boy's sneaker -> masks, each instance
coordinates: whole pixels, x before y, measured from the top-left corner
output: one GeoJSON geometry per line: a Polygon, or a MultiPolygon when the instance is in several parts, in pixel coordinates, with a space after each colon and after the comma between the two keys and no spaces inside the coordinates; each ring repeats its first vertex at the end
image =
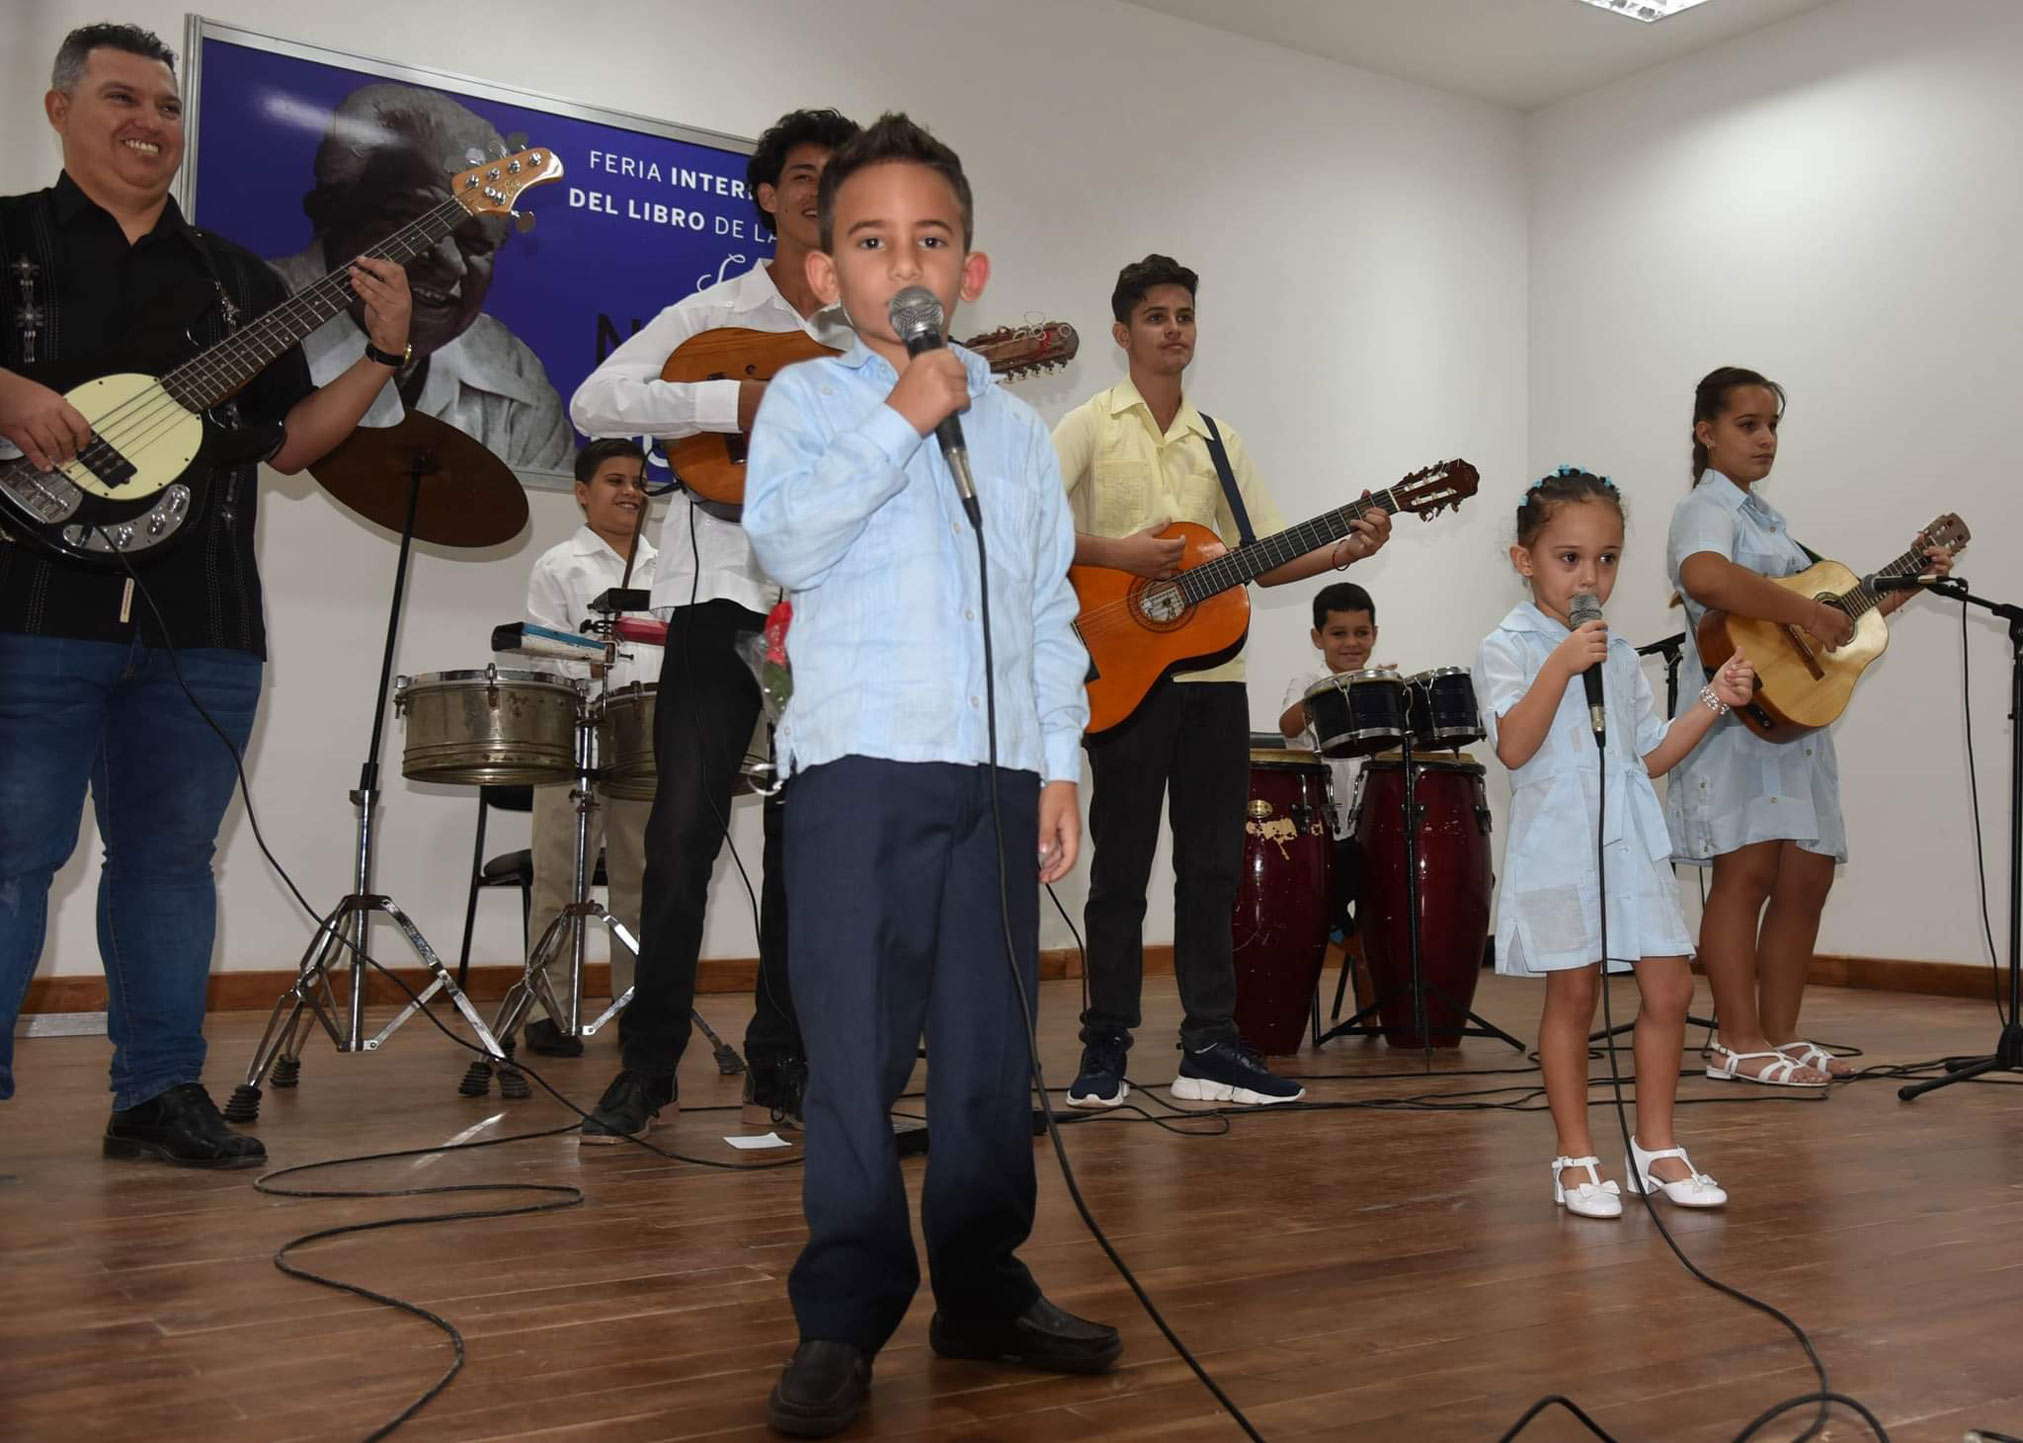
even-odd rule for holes
{"type": "Polygon", "coordinates": [[[1113,1030],[1102,1034],[1085,1045],[1077,1077],[1068,1089],[1066,1100],[1069,1106],[1084,1109],[1107,1109],[1122,1105],[1131,1088],[1125,1078],[1125,1059],[1131,1040],[1129,1034],[1121,1030],[1113,1030]]]}
{"type": "Polygon", "coordinates": [[[1297,1101],[1305,1096],[1303,1086],[1273,1074],[1256,1051],[1235,1037],[1198,1050],[1185,1051],[1178,1073],[1169,1090],[1175,1098],[1190,1101],[1229,1102],[1250,1107],[1297,1101]]]}

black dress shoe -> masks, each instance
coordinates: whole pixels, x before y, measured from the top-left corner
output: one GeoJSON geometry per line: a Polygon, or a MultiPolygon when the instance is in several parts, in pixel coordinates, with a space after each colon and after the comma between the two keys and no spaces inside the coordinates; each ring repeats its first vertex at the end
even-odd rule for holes
{"type": "Polygon", "coordinates": [[[538,1055],[569,1058],[581,1057],[584,1053],[584,1045],[580,1038],[564,1033],[553,1020],[545,1017],[528,1023],[524,1031],[524,1042],[529,1051],[538,1055]]]}
{"type": "Polygon", "coordinates": [[[233,1131],[224,1121],[208,1092],[197,1082],[180,1084],[134,1107],[111,1113],[101,1148],[105,1158],[156,1158],[176,1166],[219,1169],[262,1166],[268,1157],[259,1139],[233,1131]]]}
{"type": "Polygon", "coordinates": [[[616,1145],[621,1139],[644,1137],[663,1108],[671,1105],[676,1094],[673,1077],[654,1079],[630,1070],[622,1070],[606,1090],[596,1107],[580,1128],[579,1142],[583,1144],[616,1145]]]}
{"type": "Polygon", "coordinates": [[[749,1058],[743,1093],[741,1120],[747,1126],[798,1129],[803,1128],[802,1103],[807,1081],[806,1059],[795,1057],[768,1059],[749,1058]]]}
{"type": "Polygon", "coordinates": [[[872,1361],[862,1348],[840,1341],[810,1340],[800,1343],[768,1399],[768,1422],[775,1431],[793,1437],[824,1438],[844,1430],[856,1419],[868,1394],[872,1361]]]}
{"type": "Polygon", "coordinates": [[[937,1310],[930,1325],[930,1347],[943,1357],[1008,1363],[1044,1371],[1071,1373],[1099,1373],[1107,1370],[1122,1353],[1121,1339],[1115,1328],[1075,1317],[1040,1297],[1019,1314],[993,1321],[948,1323],[937,1310]]]}

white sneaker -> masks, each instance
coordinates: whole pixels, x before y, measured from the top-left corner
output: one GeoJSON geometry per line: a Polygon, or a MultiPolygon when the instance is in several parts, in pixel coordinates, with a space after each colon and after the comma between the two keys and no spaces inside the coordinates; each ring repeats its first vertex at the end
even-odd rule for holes
{"type": "Polygon", "coordinates": [[[1615,1181],[1601,1182],[1597,1171],[1598,1157],[1592,1156],[1575,1158],[1562,1156],[1554,1159],[1552,1166],[1554,1202],[1569,1212],[1580,1216],[1604,1219],[1619,1218],[1622,1212],[1619,1187],[1615,1181]],[[1589,1180],[1568,1188],[1561,1182],[1561,1169],[1585,1168],[1589,1180]]]}

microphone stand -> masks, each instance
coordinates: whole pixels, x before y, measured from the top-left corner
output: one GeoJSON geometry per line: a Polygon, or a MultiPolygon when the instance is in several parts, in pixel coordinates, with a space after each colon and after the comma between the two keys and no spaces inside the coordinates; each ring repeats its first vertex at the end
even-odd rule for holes
{"type": "Polygon", "coordinates": [[[1985,610],[2007,622],[2011,653],[2011,702],[2012,758],[2010,830],[2010,918],[2007,974],[2008,1010],[1993,1052],[1983,1057],[1946,1059],[1949,1065],[1942,1076],[1899,1088],[1899,1099],[1909,1102],[1928,1092],[1997,1071],[2023,1071],[2023,605],[1996,602],[1970,593],[1964,580],[1945,578],[1925,584],[1920,588],[1985,610]]]}
{"type": "MultiPolygon", "coordinates": [[[[1681,631],[1636,649],[1638,656],[1661,655],[1666,666],[1666,716],[1671,717],[1677,715],[1680,687],[1679,674],[1683,656],[1685,633],[1681,631]]],[[[1589,1043],[1601,1042],[1632,1032],[1634,1020],[1590,1033],[1589,1043]]],[[[1705,1027],[1710,1035],[1719,1030],[1715,1019],[1695,1016],[1689,1010],[1685,1025],[1705,1027]]]]}

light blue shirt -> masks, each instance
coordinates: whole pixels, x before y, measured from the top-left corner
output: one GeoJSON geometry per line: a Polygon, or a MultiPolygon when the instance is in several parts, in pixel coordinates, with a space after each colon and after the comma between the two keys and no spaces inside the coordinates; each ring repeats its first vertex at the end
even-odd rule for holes
{"type": "MultiPolygon", "coordinates": [[[[1594,858],[1601,777],[1582,681],[1566,686],[1547,731],[1531,758],[1510,773],[1512,800],[1498,907],[1497,971],[1525,976],[1595,963],[1600,957],[1600,885],[1594,858]]],[[[1671,850],[1666,823],[1643,759],[1661,743],[1670,725],[1659,718],[1647,676],[1631,643],[1612,632],[1602,666],[1607,723],[1606,805],[1601,818],[1606,857],[1609,949],[1619,959],[1684,955],[1692,950],[1666,860],[1671,850]]],[[[1528,601],[1514,608],[1479,646],[1473,679],[1492,751],[1505,715],[1528,693],[1553,651],[1568,637],[1570,629],[1528,601]]]]}
{"type": "MultiPolygon", "coordinates": [[[[789,366],[768,385],[752,431],[743,524],[764,571],[788,590],[795,611],[787,642],[794,690],[776,735],[776,748],[788,773],[852,755],[909,762],[984,763],[990,759],[976,540],[939,448],[884,402],[898,379],[892,365],[859,342],[843,355],[789,366]]],[[[1072,629],[1079,605],[1067,576],[1076,542],[1050,434],[1034,410],[997,387],[981,357],[955,346],[968,374],[970,405],[961,415],[988,547],[1000,765],[1055,781],[1080,779],[1080,740],[1088,718],[1085,650],[1072,629]]]]}
{"type": "MultiPolygon", "coordinates": [[[[1761,841],[1792,840],[1804,849],[1846,861],[1847,843],[1839,791],[1837,758],[1831,733],[1824,728],[1788,742],[1769,743],[1730,714],[1719,721],[1667,778],[1666,811],[1676,860],[1706,866],[1712,858],[1761,841]]],[[[1706,609],[1684,590],[1680,573],[1687,557],[1707,551],[1772,579],[1792,575],[1813,564],[1805,550],[1789,535],[1784,516],[1760,496],[1711,468],[1676,508],[1668,532],[1667,575],[1684,600],[1687,623],[1679,714],[1696,705],[1705,661],[1718,667],[1726,657],[1700,658],[1695,633],[1706,609]]]]}

